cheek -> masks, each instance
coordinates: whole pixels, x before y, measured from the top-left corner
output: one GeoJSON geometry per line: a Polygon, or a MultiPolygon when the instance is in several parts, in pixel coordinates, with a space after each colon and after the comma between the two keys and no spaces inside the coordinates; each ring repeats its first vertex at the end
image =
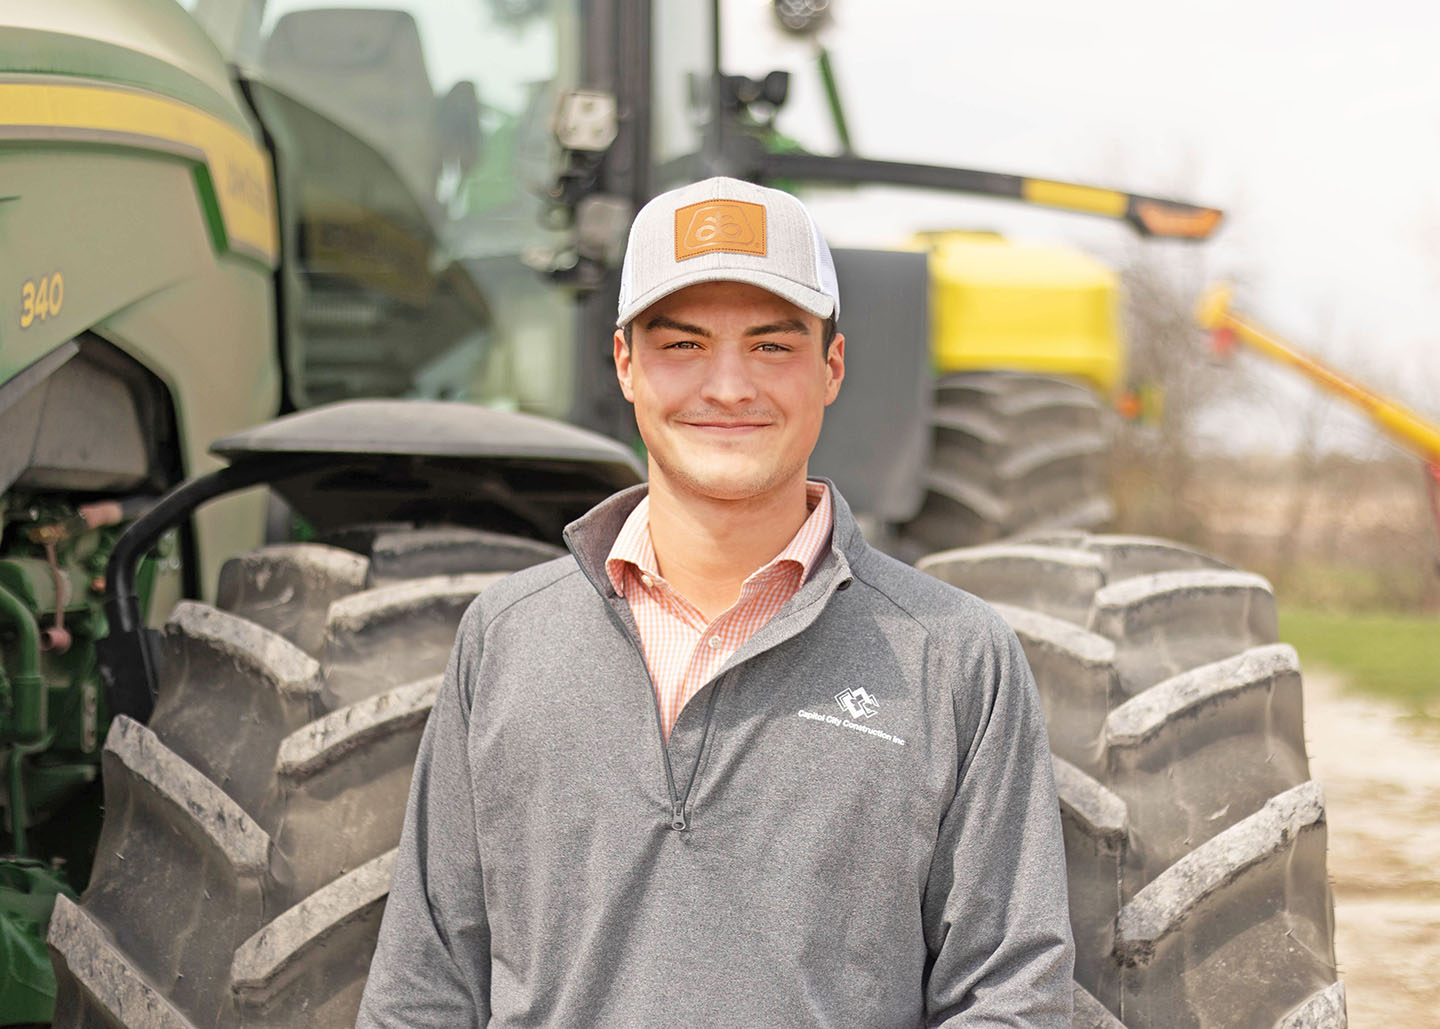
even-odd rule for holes
{"type": "Polygon", "coordinates": [[[661,364],[657,367],[647,368],[643,375],[636,375],[633,380],[634,389],[640,402],[653,411],[662,411],[682,404],[692,390],[693,371],[687,374],[687,368],[661,364]]]}
{"type": "Polygon", "coordinates": [[[823,408],[829,403],[831,391],[826,378],[808,377],[795,383],[788,395],[788,400],[798,419],[803,421],[818,420],[823,416],[823,408]]]}
{"type": "Polygon", "coordinates": [[[645,373],[632,377],[633,409],[637,425],[647,439],[647,446],[655,446],[669,416],[679,406],[674,399],[674,383],[667,380],[665,374],[657,375],[653,369],[647,369],[645,373]]]}

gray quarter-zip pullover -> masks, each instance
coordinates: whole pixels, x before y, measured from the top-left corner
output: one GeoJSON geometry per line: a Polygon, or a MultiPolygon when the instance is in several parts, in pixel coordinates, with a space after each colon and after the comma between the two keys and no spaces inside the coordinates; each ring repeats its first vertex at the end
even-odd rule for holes
{"type": "Polygon", "coordinates": [[[812,578],[683,708],[665,746],[653,690],[630,611],[604,574],[605,555],[644,486],[611,497],[566,530],[572,555],[513,575],[482,593],[467,613],[419,752],[392,887],[359,1019],[359,1026],[1069,1026],[1072,955],[1060,824],[1045,730],[1033,681],[1015,636],[984,603],[869,548],[837,491],[833,545],[812,578]]]}

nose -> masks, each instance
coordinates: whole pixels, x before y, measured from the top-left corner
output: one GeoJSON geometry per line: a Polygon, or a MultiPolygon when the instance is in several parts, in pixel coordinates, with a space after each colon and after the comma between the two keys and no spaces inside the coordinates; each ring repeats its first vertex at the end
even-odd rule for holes
{"type": "Polygon", "coordinates": [[[757,387],[751,369],[744,353],[735,348],[718,346],[707,364],[705,377],[701,385],[701,396],[705,401],[720,406],[731,407],[746,404],[754,400],[757,394],[757,387]]]}

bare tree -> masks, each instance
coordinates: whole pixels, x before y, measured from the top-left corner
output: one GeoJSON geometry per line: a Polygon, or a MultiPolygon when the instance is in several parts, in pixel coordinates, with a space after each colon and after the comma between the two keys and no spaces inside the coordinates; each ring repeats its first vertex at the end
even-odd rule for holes
{"type": "Polygon", "coordinates": [[[1199,445],[1201,419],[1217,402],[1245,394],[1252,387],[1242,369],[1215,359],[1205,334],[1195,325],[1194,310],[1199,297],[1212,280],[1211,263],[1202,249],[1170,243],[1141,241],[1130,246],[1119,269],[1124,293],[1124,319],[1128,340],[1127,387],[1139,401],[1139,417],[1122,433],[1116,448],[1116,473],[1121,523],[1124,528],[1167,535],[1205,545],[1204,529],[1190,500],[1203,453],[1199,445]]]}

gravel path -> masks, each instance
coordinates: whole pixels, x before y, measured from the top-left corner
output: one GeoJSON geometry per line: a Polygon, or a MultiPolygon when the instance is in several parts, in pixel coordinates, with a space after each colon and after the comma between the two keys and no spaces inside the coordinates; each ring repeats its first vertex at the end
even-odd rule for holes
{"type": "Polygon", "coordinates": [[[1324,785],[1328,811],[1329,874],[1334,885],[1338,961],[1346,986],[1351,1028],[1440,1026],[1440,729],[1416,727],[1381,702],[1343,693],[1343,681],[1323,668],[1305,668],[1307,732],[1312,775],[1324,785]]]}

